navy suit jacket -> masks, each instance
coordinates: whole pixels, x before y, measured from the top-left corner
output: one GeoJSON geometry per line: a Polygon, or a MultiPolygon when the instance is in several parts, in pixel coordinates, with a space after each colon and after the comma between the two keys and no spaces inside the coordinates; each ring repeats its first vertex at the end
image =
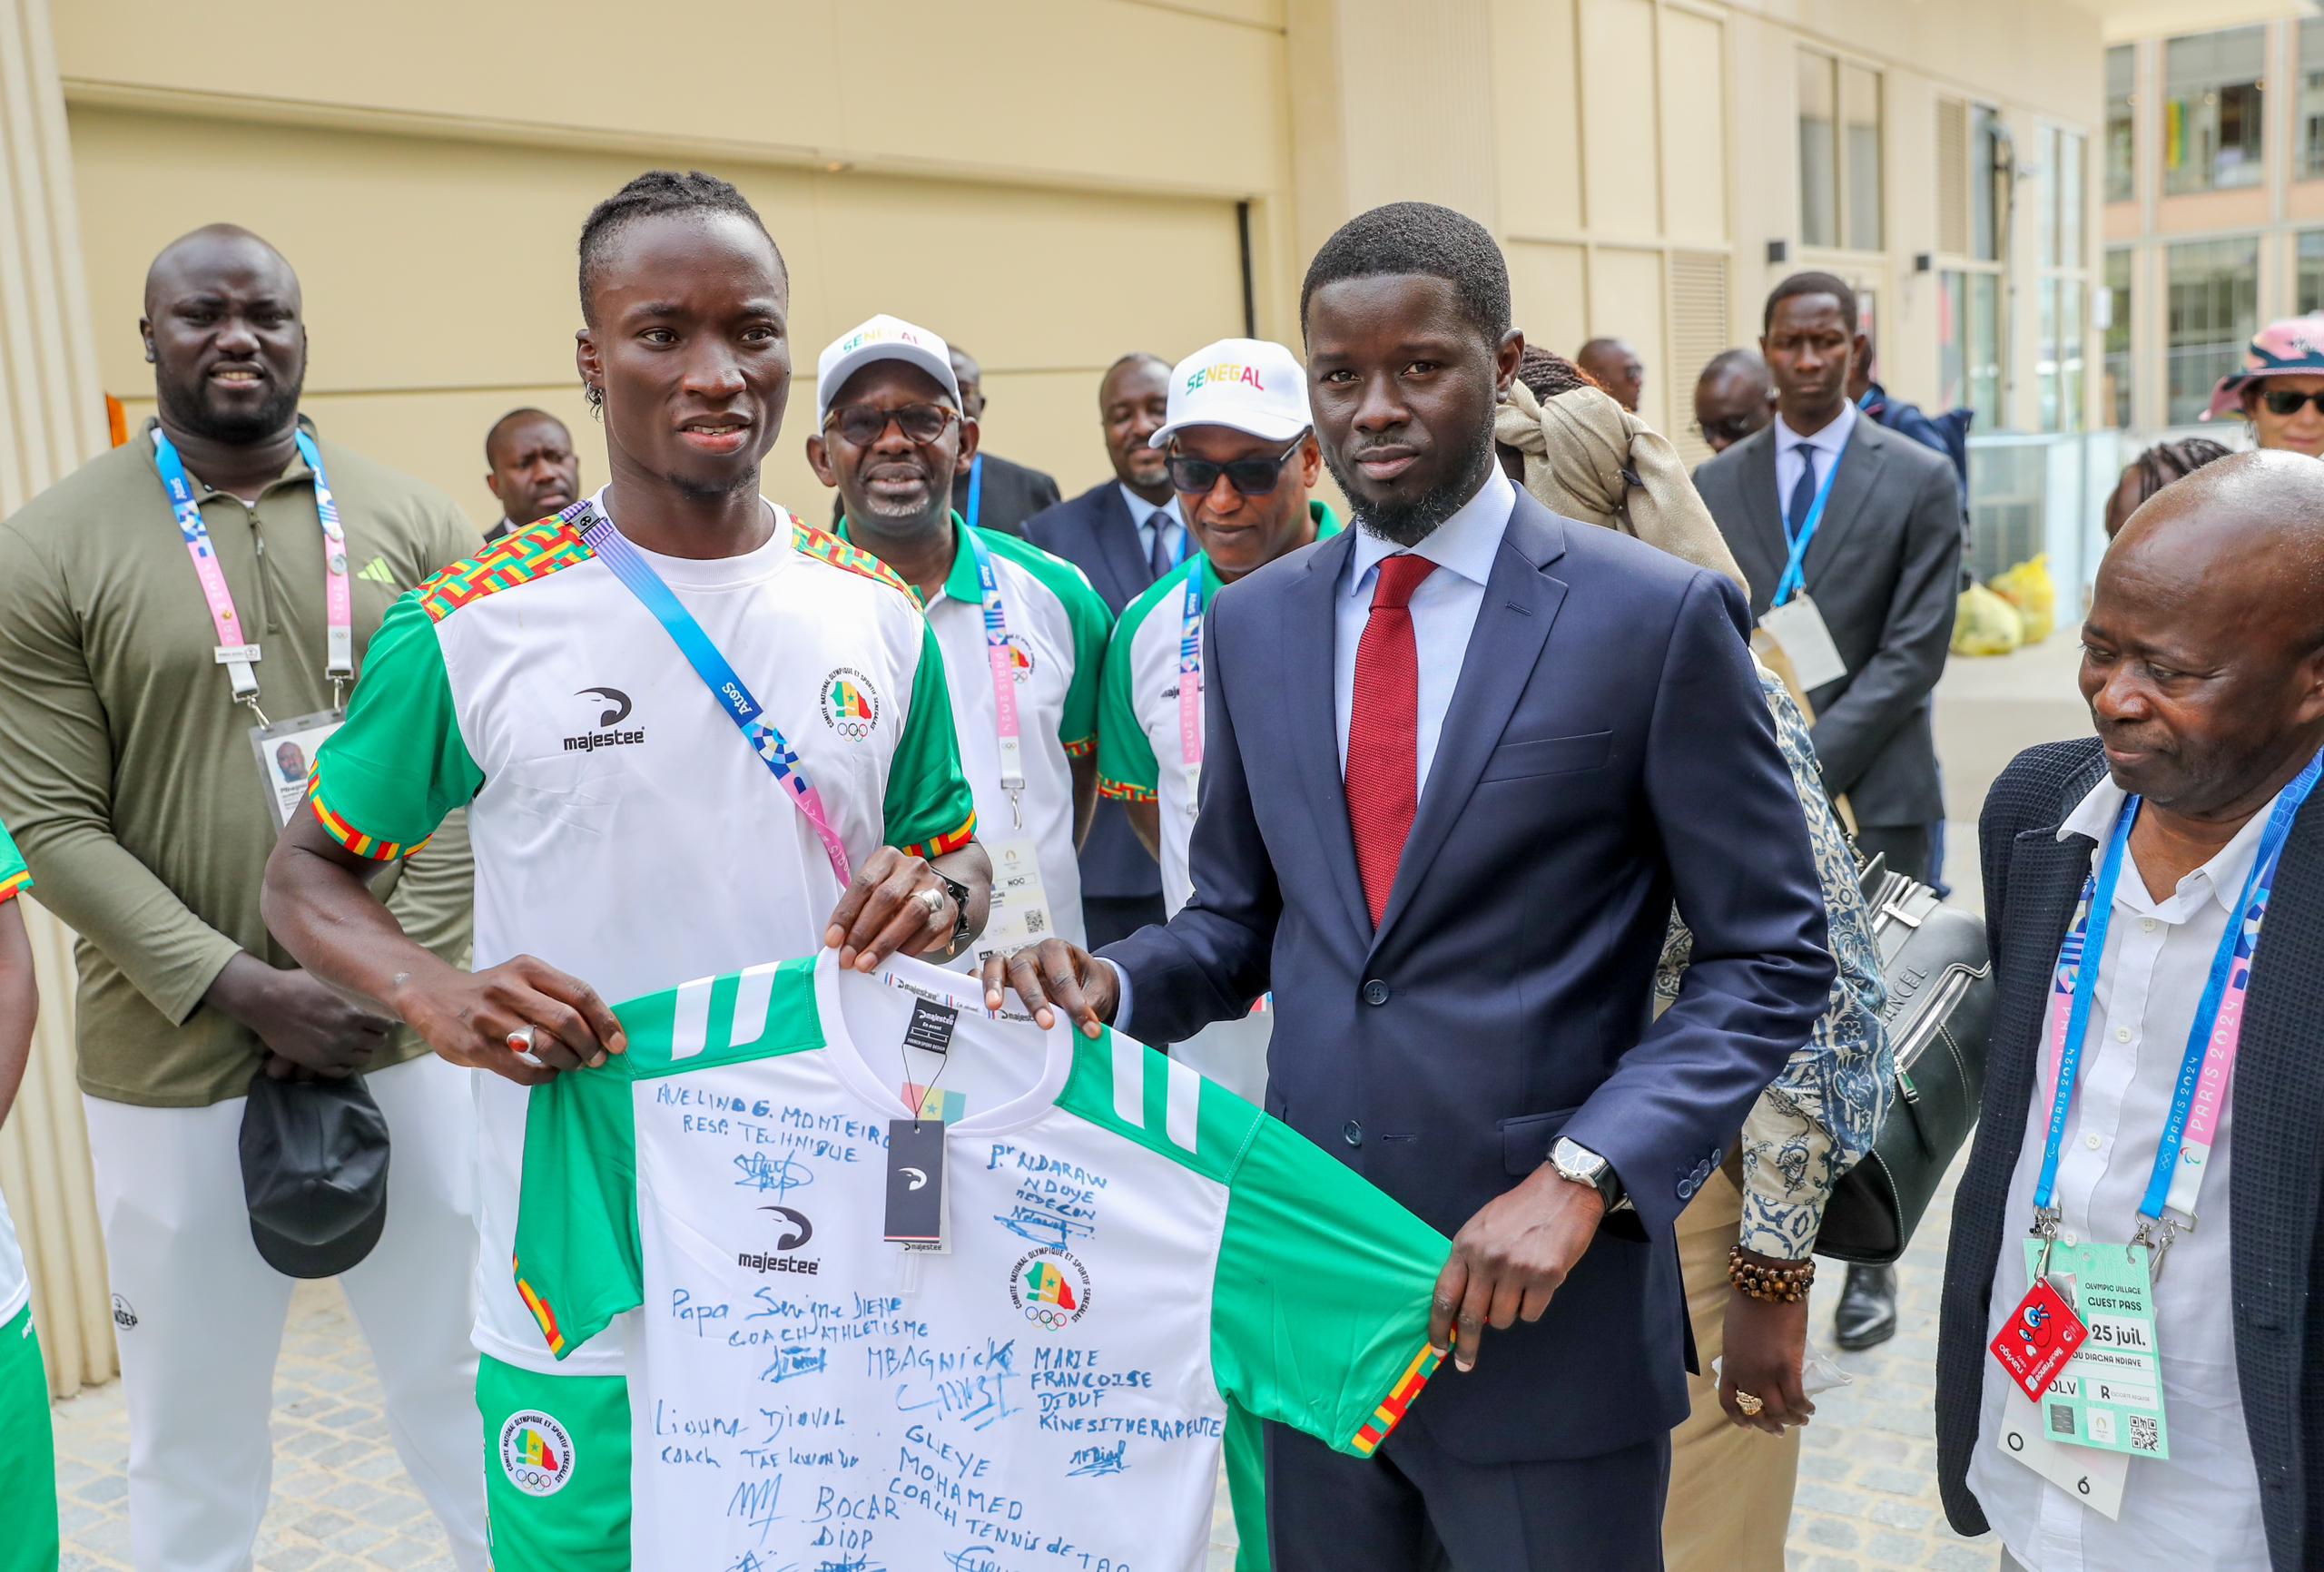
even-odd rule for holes
{"type": "MultiPolygon", "coordinates": [[[[1112,479],[1037,514],[1024,526],[1025,537],[1037,546],[1078,565],[1117,617],[1155,581],[1149,561],[1118,482],[1112,479]]],[[[1084,898],[1118,899],[1160,898],[1159,867],[1138,840],[1119,802],[1101,801],[1079,857],[1084,898]]]]}
{"type": "Polygon", "coordinates": [[[1130,1031],[1147,1040],[1180,1041],[1275,989],[1268,1108],[1449,1235],[1541,1164],[1560,1133],[1608,1157],[1637,1211],[1612,1214],[1540,1322],[1487,1334],[1473,1372],[1443,1369],[1408,1417],[1452,1454],[1481,1462],[1587,1457],[1661,1436],[1687,1415],[1688,1322],[1671,1225],[1736,1138],[1749,1106],[1822,1015],[1834,968],[1807,830],[1748,651],[1743,598],[1729,582],[1615,532],[1561,519],[1521,492],[1495,560],[1384,919],[1375,934],[1357,873],[1336,746],[1333,607],[1355,534],[1315,544],[1227,586],[1207,624],[1206,759],[1190,855],[1196,895],[1177,919],[1107,948],[1132,985],[1130,1031]],[[1654,1021],[1650,989],[1674,895],[1695,936],[1694,958],[1677,1003],[1654,1021]]]}

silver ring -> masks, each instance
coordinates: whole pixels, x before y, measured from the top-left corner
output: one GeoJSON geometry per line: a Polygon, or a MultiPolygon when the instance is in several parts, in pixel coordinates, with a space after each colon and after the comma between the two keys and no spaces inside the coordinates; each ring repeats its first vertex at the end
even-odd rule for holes
{"type": "Polygon", "coordinates": [[[932,889],[921,891],[919,899],[924,903],[929,919],[933,919],[940,916],[946,898],[940,891],[932,889]]]}
{"type": "Polygon", "coordinates": [[[507,1044],[512,1051],[528,1054],[535,1048],[537,1027],[529,1025],[507,1035],[507,1044]]]}

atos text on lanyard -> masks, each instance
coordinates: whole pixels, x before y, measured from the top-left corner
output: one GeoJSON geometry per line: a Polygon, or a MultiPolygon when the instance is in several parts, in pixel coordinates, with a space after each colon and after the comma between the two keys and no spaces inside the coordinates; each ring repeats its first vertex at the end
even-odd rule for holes
{"type": "MultiPolygon", "coordinates": [[[[560,520],[575,528],[590,550],[658,621],[752,749],[783,787],[821,841],[842,891],[852,882],[848,853],[820,795],[796,753],[698,621],[635,546],[622,535],[593,497],[572,505],[559,515],[560,520]]],[[[781,508],[774,508],[776,530],[789,531],[793,522],[781,508]]]]}
{"type": "Polygon", "coordinates": [[[1179,678],[1177,705],[1182,758],[1187,787],[1186,813],[1190,820],[1196,816],[1203,754],[1201,634],[1205,599],[1204,564],[1197,561],[1188,572],[1184,591],[1178,663],[1179,678]]]}
{"type": "Polygon", "coordinates": [[[983,624],[990,677],[994,691],[1000,784],[1010,799],[1015,829],[1023,829],[1021,798],[1026,783],[1020,720],[1017,702],[1013,654],[996,567],[989,546],[972,527],[964,532],[974,558],[979,580],[983,624]]]}
{"type": "MultiPolygon", "coordinates": [[[[199,498],[173,444],[158,426],[153,433],[155,461],[212,618],[218,641],[213,659],[228,669],[235,701],[250,706],[262,727],[270,724],[258,704],[260,687],[254,668],[261,656],[260,645],[246,637],[201,510],[199,498]]],[[[350,588],[344,531],[317,444],[303,428],[295,434],[298,449],[310,470],[320,526],[325,537],[327,635],[327,673],[332,684],[333,711],[342,710],[345,688],[353,682],[350,588]]]]}

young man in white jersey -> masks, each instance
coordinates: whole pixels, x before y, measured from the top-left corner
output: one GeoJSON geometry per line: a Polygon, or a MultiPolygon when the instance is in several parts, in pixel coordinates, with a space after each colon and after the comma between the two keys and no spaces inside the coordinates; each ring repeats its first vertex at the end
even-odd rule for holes
{"type": "MultiPolygon", "coordinates": [[[[0,1200],[0,1483],[14,1500],[11,1527],[0,1534],[0,1572],[43,1572],[58,1565],[59,1536],[54,1448],[44,1359],[33,1321],[29,1280],[5,1200],[0,1200]]],[[[5,1125],[26,1070],[37,1009],[37,991],[31,951],[16,897],[31,887],[31,877],[4,824],[0,826],[0,1125],[5,1125]]]]}
{"type": "Polygon", "coordinates": [[[817,433],[806,440],[808,460],[843,502],[840,535],[880,559],[914,590],[942,649],[963,765],[975,794],[980,835],[995,870],[991,918],[977,950],[1000,951],[1054,934],[1074,938],[1085,932],[1076,849],[1089,829],[1096,796],[1097,692],[1111,614],[1078,568],[1016,537],[970,526],[950,506],[952,477],[966,471],[977,449],[978,424],[964,413],[947,344],[925,329],[881,314],[825,348],[818,366],[817,433]]]}
{"type": "MultiPolygon", "coordinates": [[[[1309,498],[1321,470],[1321,454],[1311,430],[1304,370],[1289,349],[1273,342],[1239,338],[1217,340],[1184,359],[1170,373],[1167,421],[1149,440],[1165,453],[1179,506],[1201,547],[1127,607],[1111,638],[1099,695],[1099,791],[1125,803],[1132,826],[1162,866],[1166,909],[1174,916],[1193,893],[1187,855],[1196,811],[1203,740],[1202,626],[1209,604],[1223,586],[1342,527],[1327,504],[1309,498]]],[[[1264,1003],[1251,1015],[1208,1027],[1172,1054],[1256,1103],[1263,1095],[1271,1014],[1264,1003]]]]}
{"type": "Polygon", "coordinates": [[[581,234],[578,370],[606,424],[611,483],[599,494],[441,574],[391,610],[359,684],[348,723],[317,761],[309,815],[294,821],[269,866],[265,913],[274,933],[320,976],[411,1024],[445,1059],[497,1072],[477,1079],[479,1105],[478,1389],[495,1559],[500,1567],[629,1567],[626,1496],[592,1492],[596,1516],[550,1511],[547,1501],[576,1478],[627,1477],[628,1414],[617,1340],[556,1373],[510,1275],[527,1088],[625,1051],[622,1029],[604,1002],[832,946],[842,967],[875,968],[892,953],[955,955],[981,925],[990,878],[959,766],[940,655],[909,593],[877,564],[762,499],[759,467],[777,436],[791,382],[787,270],[756,213],[732,186],[699,173],[642,175],[592,212],[581,234]],[[409,942],[363,883],[465,802],[478,846],[476,972],[458,972],[409,942]]]}

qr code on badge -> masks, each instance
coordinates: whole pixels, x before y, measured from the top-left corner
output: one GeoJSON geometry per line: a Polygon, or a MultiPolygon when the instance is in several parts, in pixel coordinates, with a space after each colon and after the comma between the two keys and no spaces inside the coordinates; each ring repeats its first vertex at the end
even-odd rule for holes
{"type": "Polygon", "coordinates": [[[1045,914],[1040,910],[1036,909],[1027,912],[1025,919],[1026,931],[1029,934],[1039,934],[1044,932],[1047,927],[1045,914]]]}
{"type": "Polygon", "coordinates": [[[2053,1403],[2048,1405],[2048,1416],[2049,1429],[2053,1435],[2071,1438],[2077,1434],[2073,1407],[2064,1403],[2053,1403]]]}
{"type": "Polygon", "coordinates": [[[2153,1418],[2142,1415],[2131,1415],[2129,1419],[2132,1449],[2135,1451],[2155,1453],[2159,1451],[2161,1439],[2159,1426],[2153,1418]]]}

